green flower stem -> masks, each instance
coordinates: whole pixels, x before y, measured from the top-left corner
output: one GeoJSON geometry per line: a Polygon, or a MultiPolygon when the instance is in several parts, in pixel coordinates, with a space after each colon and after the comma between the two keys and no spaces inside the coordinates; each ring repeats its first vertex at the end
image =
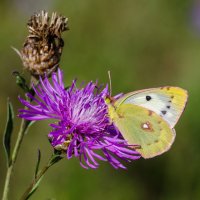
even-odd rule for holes
{"type": "Polygon", "coordinates": [[[40,181],[43,176],[47,171],[50,167],[49,165],[48,165],[44,167],[39,173],[36,177],[31,183],[26,190],[20,199],[21,200],[27,200],[35,187],[35,185],[37,185],[39,181],[40,181]]]}
{"type": "MultiPolygon", "coordinates": [[[[23,140],[23,138],[29,126],[30,121],[28,121],[24,119],[22,119],[19,132],[18,133],[17,139],[14,147],[12,155],[11,160],[7,169],[5,181],[3,193],[2,200],[8,200],[8,196],[10,183],[11,177],[13,171],[14,165],[16,161],[17,157],[21,144],[23,140]]],[[[39,81],[37,81],[33,78],[35,77],[31,77],[31,83],[35,83],[36,87],[39,83],[39,81]]],[[[30,87],[29,92],[31,91],[32,87],[30,87]]],[[[31,99],[27,98],[28,101],[31,101],[31,99]]],[[[25,92],[27,92],[26,90],[25,92]]],[[[34,97],[34,94],[33,95],[34,97]]],[[[26,107],[25,108],[26,110],[26,107]]]]}
{"type": "Polygon", "coordinates": [[[56,163],[63,158],[62,156],[53,154],[49,160],[46,166],[40,171],[39,172],[34,178],[33,180],[24,193],[20,199],[21,200],[25,200],[29,199],[29,198],[35,191],[39,185],[40,182],[44,175],[50,167],[54,165],[56,163]]]}
{"type": "Polygon", "coordinates": [[[21,144],[25,133],[28,126],[28,121],[27,121],[23,119],[22,119],[20,128],[16,142],[14,148],[11,159],[10,163],[8,167],[6,175],[4,188],[3,193],[2,200],[8,200],[8,195],[10,183],[11,176],[13,171],[14,165],[16,161],[19,150],[21,144]]]}

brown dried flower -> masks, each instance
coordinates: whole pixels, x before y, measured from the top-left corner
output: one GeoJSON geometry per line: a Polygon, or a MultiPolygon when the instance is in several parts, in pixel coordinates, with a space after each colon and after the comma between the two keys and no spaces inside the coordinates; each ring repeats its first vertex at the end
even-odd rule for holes
{"type": "Polygon", "coordinates": [[[68,18],[58,15],[54,12],[50,18],[45,10],[33,15],[30,19],[27,24],[28,26],[29,34],[26,39],[22,49],[19,53],[22,60],[24,66],[34,77],[43,76],[46,72],[49,76],[52,72],[57,70],[61,55],[64,44],[64,42],[61,37],[61,33],[68,30],[68,18]]]}

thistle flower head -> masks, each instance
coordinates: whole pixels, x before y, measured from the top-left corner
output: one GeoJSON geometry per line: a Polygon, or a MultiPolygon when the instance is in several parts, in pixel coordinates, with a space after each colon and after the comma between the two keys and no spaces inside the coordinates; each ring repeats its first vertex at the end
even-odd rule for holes
{"type": "Polygon", "coordinates": [[[108,94],[108,86],[101,90],[97,85],[97,83],[89,82],[85,87],[77,88],[75,80],[68,89],[65,89],[63,82],[63,73],[58,69],[58,74],[54,73],[52,75],[52,85],[46,77],[44,80],[40,79],[40,86],[34,88],[37,97],[34,97],[29,94],[27,95],[36,103],[30,103],[20,98],[20,101],[29,109],[21,109],[19,116],[28,120],[56,119],[57,123],[50,124],[52,131],[48,134],[51,144],[55,149],[66,153],[67,158],[69,159],[74,156],[79,158],[82,166],[86,168],[97,168],[98,164],[97,160],[109,161],[111,165],[116,168],[125,168],[120,160],[131,161],[140,158],[140,155],[134,150],[130,148],[120,134],[109,121],[107,110],[108,110],[107,106],[105,102],[105,98],[108,94]],[[102,153],[98,154],[101,149],[102,153]]]}
{"type": "Polygon", "coordinates": [[[40,76],[44,76],[44,74],[51,74],[52,72],[57,70],[61,55],[64,44],[64,42],[61,37],[61,32],[68,30],[68,19],[55,13],[52,14],[51,19],[46,11],[42,11],[39,13],[37,13],[32,16],[31,17],[27,24],[28,28],[29,34],[26,39],[22,49],[19,53],[22,60],[24,66],[33,76],[37,78],[40,76]]]}

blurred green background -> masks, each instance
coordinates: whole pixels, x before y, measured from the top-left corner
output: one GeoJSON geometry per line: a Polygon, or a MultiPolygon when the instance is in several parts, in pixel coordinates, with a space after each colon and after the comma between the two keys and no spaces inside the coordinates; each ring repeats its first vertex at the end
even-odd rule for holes
{"type": "MultiPolygon", "coordinates": [[[[72,1],[66,0],[49,1],[29,0],[0,0],[0,92],[0,134],[4,129],[6,118],[6,106],[7,96],[11,99],[16,113],[21,106],[17,98],[21,91],[15,84],[15,79],[10,73],[14,70],[22,71],[21,61],[11,47],[21,48],[27,34],[26,23],[30,16],[36,11],[44,9],[50,12],[55,11],[69,17],[70,31],[64,33],[65,45],[61,65],[65,73],[65,81],[67,86],[73,78],[78,78],[79,82],[99,79],[100,84],[108,82],[107,70],[111,70],[113,95],[122,92],[128,92],[139,89],[169,85],[179,86],[189,90],[189,102],[184,113],[176,127],[177,137],[170,151],[161,156],[147,160],[142,159],[127,165],[128,170],[115,170],[107,163],[101,163],[98,170],[86,170],[81,168],[77,159],[63,160],[52,168],[42,182],[40,187],[32,199],[39,200],[74,200],[78,199],[87,200],[99,200],[103,199],[118,200],[175,199],[200,199],[200,125],[199,121],[200,105],[200,29],[200,18],[194,17],[194,10],[200,11],[200,2],[189,0],[126,0],[122,1],[106,0],[76,0],[72,1]]],[[[20,151],[12,179],[10,199],[18,199],[32,178],[36,161],[38,147],[42,152],[42,165],[44,165],[50,155],[52,150],[47,139],[47,135],[50,130],[47,122],[42,121],[34,124],[25,138],[20,151]]],[[[4,150],[1,144],[0,151],[0,192],[2,192],[6,168],[4,150]]],[[[13,141],[16,137],[20,120],[16,119],[13,141]]]]}

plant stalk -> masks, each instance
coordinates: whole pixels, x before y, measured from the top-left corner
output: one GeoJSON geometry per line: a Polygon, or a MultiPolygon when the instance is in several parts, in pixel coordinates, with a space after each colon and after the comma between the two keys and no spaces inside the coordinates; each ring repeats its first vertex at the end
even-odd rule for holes
{"type": "Polygon", "coordinates": [[[20,128],[16,142],[14,148],[12,155],[11,160],[8,167],[6,174],[5,182],[4,187],[3,193],[2,200],[8,200],[8,195],[10,183],[11,177],[13,170],[14,165],[16,161],[20,146],[22,142],[24,136],[24,132],[25,133],[28,126],[28,124],[26,120],[22,119],[20,128]]]}
{"type": "Polygon", "coordinates": [[[29,198],[37,188],[42,178],[49,168],[62,159],[63,157],[59,155],[53,154],[49,160],[46,166],[44,166],[42,170],[37,174],[36,175],[29,186],[28,187],[20,199],[21,200],[25,200],[29,199],[29,198]]]}
{"type": "Polygon", "coordinates": [[[45,174],[50,167],[52,165],[48,165],[44,167],[39,173],[36,177],[31,183],[26,190],[20,199],[21,200],[27,200],[29,198],[30,194],[33,190],[36,184],[40,181],[41,177],[45,174]]]}

